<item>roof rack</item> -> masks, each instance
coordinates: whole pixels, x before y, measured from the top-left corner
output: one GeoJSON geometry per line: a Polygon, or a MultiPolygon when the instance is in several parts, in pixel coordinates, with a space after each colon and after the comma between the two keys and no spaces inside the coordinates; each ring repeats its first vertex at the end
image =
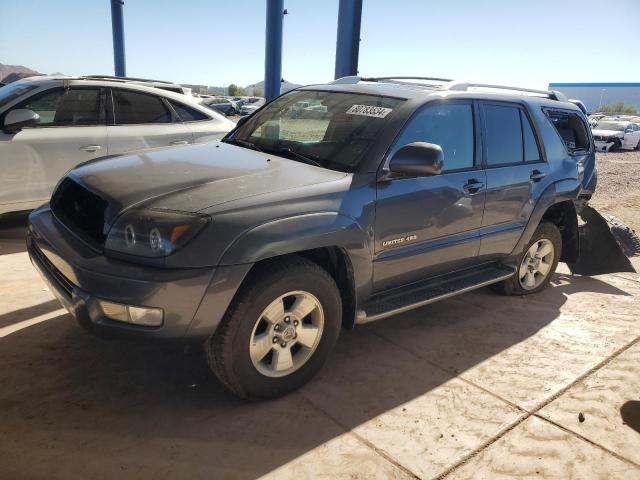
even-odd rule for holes
{"type": "Polygon", "coordinates": [[[101,79],[114,81],[129,82],[138,82],[155,83],[159,83],[173,85],[178,85],[174,82],[159,80],[150,79],[131,77],[123,77],[104,75],[86,75],[78,78],[85,79],[101,79]]]}
{"type": "Polygon", "coordinates": [[[353,76],[349,76],[340,78],[328,83],[333,84],[356,84],[361,82],[389,83],[422,86],[437,86],[432,84],[423,83],[420,81],[433,81],[443,83],[452,82],[452,80],[438,77],[425,77],[403,76],[370,77],[353,76]],[[410,80],[418,80],[416,81],[412,81],[410,80]]]}
{"type": "Polygon", "coordinates": [[[466,91],[472,88],[483,88],[490,89],[507,90],[526,94],[527,93],[545,97],[553,100],[566,102],[567,100],[566,96],[561,92],[550,90],[542,90],[532,89],[510,86],[499,85],[479,83],[461,82],[452,82],[442,87],[443,90],[456,91],[466,91]]]}

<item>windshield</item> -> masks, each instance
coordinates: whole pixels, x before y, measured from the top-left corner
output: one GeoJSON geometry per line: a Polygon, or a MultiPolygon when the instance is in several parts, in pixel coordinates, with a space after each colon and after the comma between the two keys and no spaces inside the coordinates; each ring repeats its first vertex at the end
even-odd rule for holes
{"type": "Polygon", "coordinates": [[[624,131],[626,125],[618,123],[610,122],[603,121],[605,122],[599,122],[595,125],[594,129],[604,130],[619,131],[624,131]]]}
{"type": "Polygon", "coordinates": [[[283,95],[259,111],[238,129],[227,141],[231,143],[235,141],[245,147],[278,154],[299,161],[304,161],[326,168],[346,172],[354,172],[368,148],[375,140],[383,127],[403,100],[380,96],[360,94],[302,90],[283,95]]]}
{"type": "Polygon", "coordinates": [[[16,82],[0,87],[0,108],[8,104],[25,93],[34,89],[40,85],[33,83],[28,83],[16,82]]]}

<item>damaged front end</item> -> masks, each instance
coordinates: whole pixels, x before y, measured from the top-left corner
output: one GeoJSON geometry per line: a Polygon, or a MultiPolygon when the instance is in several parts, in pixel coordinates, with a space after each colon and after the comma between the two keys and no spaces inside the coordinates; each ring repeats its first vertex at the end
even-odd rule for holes
{"type": "Polygon", "coordinates": [[[619,220],[612,216],[599,214],[593,207],[586,205],[581,208],[579,215],[583,222],[578,228],[579,236],[579,256],[577,262],[568,264],[572,273],[583,275],[594,275],[618,272],[636,272],[629,258],[640,254],[640,240],[631,229],[619,220]]]}

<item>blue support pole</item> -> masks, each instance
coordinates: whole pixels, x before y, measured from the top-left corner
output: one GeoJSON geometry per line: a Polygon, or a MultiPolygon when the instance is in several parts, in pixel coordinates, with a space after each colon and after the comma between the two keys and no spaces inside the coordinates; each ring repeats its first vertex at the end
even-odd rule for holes
{"type": "Polygon", "coordinates": [[[267,0],[265,56],[265,99],[269,101],[280,95],[281,82],[283,26],[284,8],[284,0],[267,0]]]}
{"type": "Polygon", "coordinates": [[[357,75],[358,69],[358,61],[361,23],[362,5],[362,0],[340,0],[339,5],[337,38],[336,47],[335,79],[347,76],[353,76],[357,75]]]}
{"type": "Polygon", "coordinates": [[[121,0],[111,0],[112,33],[113,35],[114,65],[115,75],[121,77],[126,76],[125,58],[124,35],[123,6],[125,1],[121,0]]]}

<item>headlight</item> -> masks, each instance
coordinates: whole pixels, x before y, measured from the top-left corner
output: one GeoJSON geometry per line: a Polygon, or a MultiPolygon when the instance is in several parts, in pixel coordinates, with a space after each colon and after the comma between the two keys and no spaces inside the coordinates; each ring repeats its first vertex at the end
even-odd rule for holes
{"type": "Polygon", "coordinates": [[[104,249],[131,255],[146,257],[163,257],[171,254],[183,246],[203,229],[210,220],[210,216],[162,210],[143,209],[128,211],[121,215],[110,229],[104,249]]]}

